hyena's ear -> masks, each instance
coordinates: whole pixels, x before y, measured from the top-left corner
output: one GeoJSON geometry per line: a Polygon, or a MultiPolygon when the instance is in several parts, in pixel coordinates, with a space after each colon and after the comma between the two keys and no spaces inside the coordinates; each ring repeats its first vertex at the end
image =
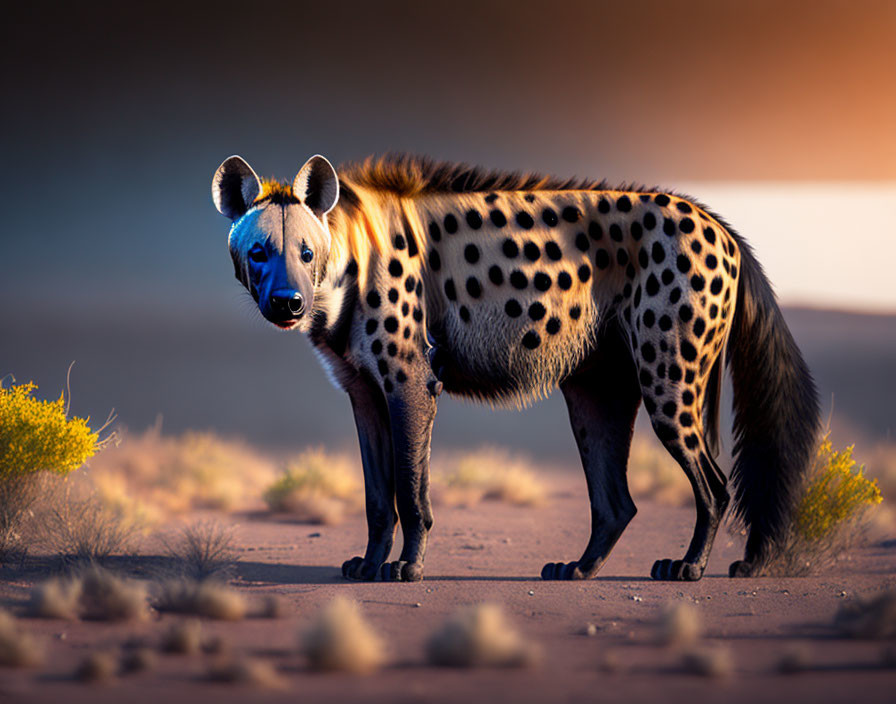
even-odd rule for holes
{"type": "Polygon", "coordinates": [[[233,220],[237,219],[244,214],[255,200],[261,191],[261,183],[253,169],[239,156],[234,155],[225,160],[219,167],[214,176],[212,186],[212,194],[215,205],[219,212],[233,220]]]}
{"type": "Polygon", "coordinates": [[[295,196],[306,205],[320,218],[321,218],[335,206],[339,196],[339,186],[338,177],[335,170],[329,161],[321,155],[315,155],[309,159],[301,169],[295,179],[293,185],[293,191],[295,196]]]}

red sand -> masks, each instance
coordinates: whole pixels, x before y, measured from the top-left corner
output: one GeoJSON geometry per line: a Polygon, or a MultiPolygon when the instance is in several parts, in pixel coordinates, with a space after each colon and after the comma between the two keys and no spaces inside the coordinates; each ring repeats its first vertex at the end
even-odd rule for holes
{"type": "MultiPolygon", "coordinates": [[[[583,479],[562,478],[548,506],[522,509],[489,501],[468,509],[439,507],[422,584],[350,583],[338,573],[342,561],[363,551],[365,530],[362,516],[335,527],[299,525],[245,516],[236,517],[241,555],[235,585],[250,595],[277,594],[287,602],[290,616],[276,620],[249,619],[238,623],[202,622],[205,635],[220,635],[238,652],[274,660],[289,681],[286,691],[265,691],[239,685],[213,684],[203,680],[211,656],[160,656],[158,668],[99,686],[72,682],[70,674],[81,659],[96,649],[119,648],[127,639],[143,639],[154,646],[176,617],[168,615],[136,625],[22,619],[25,624],[48,642],[47,664],[35,670],[0,670],[0,701],[94,702],[265,701],[440,702],[505,701],[728,701],[893,701],[896,670],[881,666],[886,643],[835,639],[829,624],[843,602],[896,587],[896,545],[866,547],[824,576],[810,578],[731,580],[726,577],[728,563],[740,556],[739,540],[720,533],[706,576],[700,583],[656,583],[647,577],[654,559],[681,556],[693,525],[692,511],[644,503],[598,579],[584,583],[541,582],[537,577],[544,562],[575,559],[586,542],[589,520],[583,479]],[[423,646],[429,635],[457,605],[488,600],[501,603],[516,626],[543,649],[542,666],[529,670],[451,670],[426,666],[423,646]],[[339,593],[359,600],[365,615],[387,641],[392,655],[389,667],[369,677],[310,673],[296,651],[297,631],[320,605],[339,593]],[[707,642],[731,649],[735,672],[717,681],[684,672],[677,654],[655,644],[655,622],[666,601],[690,599],[701,615],[707,642]],[[804,653],[809,670],[790,675],[777,674],[780,657],[796,649],[804,653]],[[614,674],[601,669],[608,656],[620,665],[614,674]],[[594,638],[580,634],[589,621],[600,629],[594,638]]],[[[0,605],[20,612],[34,576],[0,569],[0,605]]]]}

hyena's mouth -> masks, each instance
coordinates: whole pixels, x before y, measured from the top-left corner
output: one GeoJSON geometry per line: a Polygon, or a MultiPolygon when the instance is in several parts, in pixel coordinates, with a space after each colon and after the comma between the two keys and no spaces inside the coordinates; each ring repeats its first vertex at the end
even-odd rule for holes
{"type": "Polygon", "coordinates": [[[294,321],[270,321],[279,328],[283,330],[290,330],[298,326],[298,321],[292,320],[294,321]]]}

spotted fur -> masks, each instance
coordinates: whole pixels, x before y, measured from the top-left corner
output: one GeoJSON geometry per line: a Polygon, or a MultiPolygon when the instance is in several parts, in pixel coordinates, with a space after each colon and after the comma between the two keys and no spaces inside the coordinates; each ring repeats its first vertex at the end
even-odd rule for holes
{"type": "MultiPolygon", "coordinates": [[[[745,559],[732,567],[732,574],[753,574],[769,559],[784,532],[796,483],[807,465],[818,425],[818,405],[813,381],[781,317],[767,281],[744,241],[721,219],[692,198],[658,189],[489,171],[398,155],[340,169],[337,205],[317,220],[330,237],[315,263],[313,302],[304,328],[329,372],[352,399],[364,461],[370,534],[367,554],[345,563],[345,576],[372,579],[382,566],[385,578],[419,579],[432,515],[427,491],[429,440],[440,390],[497,405],[527,405],[559,386],[567,401],[592,500],[592,538],[580,561],[545,565],[544,578],[582,578],[594,575],[636,510],[626,487],[625,470],[635,413],[642,401],[658,436],[690,478],[699,510],[694,536],[683,560],[658,560],[652,576],[664,579],[698,579],[703,573],[715,533],[729,501],[725,477],[713,459],[717,442],[719,398],[726,347],[735,385],[737,456],[734,472],[736,508],[751,530],[745,559]],[[396,502],[406,544],[398,561],[385,564],[392,542],[396,502]],[[786,390],[786,397],[753,388],[786,390]]],[[[247,211],[313,209],[315,179],[304,179],[300,189],[261,183],[247,211]]],[[[250,169],[247,164],[228,193],[218,192],[215,202],[239,201],[250,169]]],[[[316,181],[333,191],[337,178],[316,161],[316,181]]],[[[246,254],[231,246],[236,263],[246,254]]]]}

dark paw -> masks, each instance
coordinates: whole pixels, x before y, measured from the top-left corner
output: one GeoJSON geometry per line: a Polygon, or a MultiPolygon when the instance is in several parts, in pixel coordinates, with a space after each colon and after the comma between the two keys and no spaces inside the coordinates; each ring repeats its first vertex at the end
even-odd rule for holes
{"type": "Polygon", "coordinates": [[[382,581],[413,582],[423,581],[423,564],[419,563],[411,563],[404,561],[394,561],[383,564],[380,572],[382,581]]]}
{"type": "Polygon", "coordinates": [[[344,578],[360,581],[373,581],[377,576],[378,566],[365,560],[362,557],[356,556],[343,563],[342,568],[342,573],[344,578]]]}
{"type": "Polygon", "coordinates": [[[587,579],[587,576],[579,568],[579,561],[565,563],[548,563],[543,566],[541,573],[541,578],[546,581],[557,580],[578,580],[587,579]]]}
{"type": "Polygon", "coordinates": [[[664,559],[655,562],[651,571],[651,577],[656,580],[675,581],[698,581],[702,577],[704,569],[696,564],[678,560],[664,559]]]}
{"type": "Polygon", "coordinates": [[[729,577],[734,578],[741,578],[752,577],[755,573],[756,567],[753,563],[743,560],[739,560],[732,563],[729,568],[729,577]]]}

